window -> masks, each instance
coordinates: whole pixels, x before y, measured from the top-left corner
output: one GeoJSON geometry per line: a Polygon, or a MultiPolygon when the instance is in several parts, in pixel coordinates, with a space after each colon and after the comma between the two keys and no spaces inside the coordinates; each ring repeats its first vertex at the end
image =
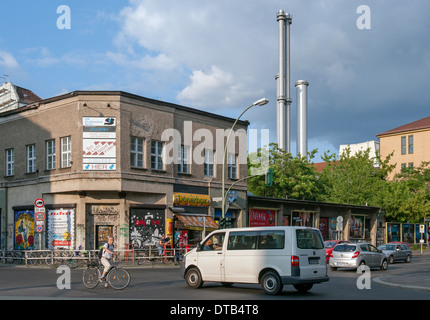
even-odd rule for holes
{"type": "Polygon", "coordinates": [[[413,135],[409,135],[408,138],[408,152],[409,154],[413,154],[414,152],[414,142],[413,135]]]}
{"type": "Polygon", "coordinates": [[[214,152],[213,150],[205,149],[204,168],[204,175],[206,176],[213,177],[214,175],[214,152]]]}
{"type": "Polygon", "coordinates": [[[177,170],[179,173],[183,173],[188,174],[190,173],[190,148],[191,147],[182,145],[179,147],[178,154],[178,159],[177,170]]]}
{"type": "Polygon", "coordinates": [[[319,231],[312,229],[298,229],[296,231],[297,243],[297,247],[301,249],[322,249],[324,248],[324,244],[319,231]]]}
{"type": "Polygon", "coordinates": [[[230,232],[227,250],[254,250],[277,249],[283,249],[285,244],[285,235],[284,231],[248,231],[230,232]]]}
{"type": "Polygon", "coordinates": [[[34,144],[30,145],[27,145],[26,148],[26,172],[28,173],[32,173],[36,172],[36,148],[34,144]]]}
{"type": "Polygon", "coordinates": [[[131,167],[142,168],[144,168],[144,139],[142,138],[131,137],[131,151],[130,153],[131,167]]]}
{"type": "Polygon", "coordinates": [[[163,143],[159,141],[152,141],[151,144],[151,168],[154,169],[158,170],[162,170],[164,169],[163,162],[163,143]]]}
{"type": "Polygon", "coordinates": [[[204,251],[221,251],[222,249],[223,244],[225,235],[225,233],[216,233],[207,239],[201,247],[201,250],[204,251]]]}
{"type": "Polygon", "coordinates": [[[61,168],[70,167],[72,163],[71,158],[71,137],[69,136],[67,137],[65,137],[61,138],[61,168]]]}
{"type": "Polygon", "coordinates": [[[6,152],[5,156],[6,160],[6,176],[13,176],[14,174],[14,149],[7,149],[6,152]]]}
{"type": "Polygon", "coordinates": [[[56,165],[56,151],[55,140],[50,140],[46,141],[46,169],[49,170],[55,169],[56,165]]]}
{"type": "Polygon", "coordinates": [[[402,155],[406,154],[406,136],[402,136],[401,139],[401,153],[402,155]]]}
{"type": "Polygon", "coordinates": [[[228,178],[232,179],[236,179],[238,178],[237,169],[237,156],[238,155],[229,153],[228,156],[228,178]]]}

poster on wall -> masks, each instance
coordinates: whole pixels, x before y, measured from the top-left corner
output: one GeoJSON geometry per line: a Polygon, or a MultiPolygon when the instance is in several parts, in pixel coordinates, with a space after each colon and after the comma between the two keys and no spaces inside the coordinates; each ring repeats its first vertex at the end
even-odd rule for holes
{"type": "Polygon", "coordinates": [[[250,227],[269,226],[275,226],[276,224],[276,210],[256,209],[250,209],[250,227]]]}
{"type": "Polygon", "coordinates": [[[365,217],[363,216],[352,216],[350,222],[350,228],[349,232],[350,238],[360,239],[364,239],[365,238],[364,229],[364,221],[365,217]]]}
{"type": "Polygon", "coordinates": [[[293,211],[292,214],[292,226],[300,226],[313,227],[313,224],[314,212],[302,211],[293,211]]]}
{"type": "Polygon", "coordinates": [[[88,171],[112,171],[116,170],[116,119],[111,117],[83,117],[83,170],[88,171]]]}
{"type": "Polygon", "coordinates": [[[158,247],[161,238],[164,233],[165,235],[165,214],[164,209],[148,209],[132,208],[130,215],[130,243],[133,244],[135,249],[146,248],[150,246],[158,247]]]}
{"type": "Polygon", "coordinates": [[[73,249],[74,237],[75,211],[74,209],[60,209],[56,210],[47,210],[47,235],[48,249],[73,249]]]}
{"type": "Polygon", "coordinates": [[[400,241],[400,224],[396,223],[387,223],[387,242],[395,242],[400,241]]]}
{"type": "Polygon", "coordinates": [[[24,211],[14,211],[14,228],[15,232],[14,241],[14,249],[19,250],[30,250],[34,249],[34,230],[35,232],[34,211],[32,210],[28,210],[24,211]]]}

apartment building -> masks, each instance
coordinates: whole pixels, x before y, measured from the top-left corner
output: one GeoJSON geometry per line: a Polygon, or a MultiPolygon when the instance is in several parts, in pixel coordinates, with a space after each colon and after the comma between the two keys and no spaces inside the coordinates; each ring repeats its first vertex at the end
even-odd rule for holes
{"type": "Polygon", "coordinates": [[[390,154],[393,153],[393,157],[391,159],[391,164],[396,164],[396,168],[391,174],[389,178],[392,179],[396,173],[401,172],[402,168],[418,166],[424,161],[430,161],[430,116],[384,132],[377,135],[380,142],[380,153],[383,159],[390,154]]]}
{"type": "MultiPolygon", "coordinates": [[[[118,249],[131,244],[138,248],[157,244],[162,235],[167,234],[183,245],[200,240],[203,230],[209,231],[218,228],[216,221],[221,215],[221,177],[225,138],[235,119],[230,118],[166,102],[151,99],[120,91],[76,91],[0,112],[0,248],[21,249],[96,248],[105,241],[108,235],[114,235],[118,249]],[[44,201],[45,220],[38,221],[41,216],[35,216],[34,201],[40,197],[44,201]]],[[[246,181],[238,181],[247,175],[246,156],[246,143],[247,121],[238,121],[229,147],[225,169],[226,187],[236,182],[229,196],[232,200],[227,214],[233,226],[244,226],[246,222],[246,181]]]]}

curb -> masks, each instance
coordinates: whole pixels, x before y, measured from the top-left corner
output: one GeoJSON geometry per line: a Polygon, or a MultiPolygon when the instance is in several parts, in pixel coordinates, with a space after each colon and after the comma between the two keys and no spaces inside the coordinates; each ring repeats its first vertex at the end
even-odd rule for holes
{"type": "Polygon", "coordinates": [[[409,289],[423,291],[430,291],[430,287],[423,287],[417,286],[405,285],[397,283],[389,282],[381,279],[385,277],[386,276],[383,276],[372,279],[372,281],[374,281],[376,283],[387,286],[397,288],[409,289]]]}

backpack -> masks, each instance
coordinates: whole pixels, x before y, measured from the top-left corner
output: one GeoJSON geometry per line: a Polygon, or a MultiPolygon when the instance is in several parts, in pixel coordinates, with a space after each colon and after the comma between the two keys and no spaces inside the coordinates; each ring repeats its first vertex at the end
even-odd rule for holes
{"type": "MultiPolygon", "coordinates": [[[[104,251],[104,246],[102,246],[99,250],[97,255],[99,259],[101,259],[104,251]]],[[[112,248],[114,248],[114,245],[112,245],[112,248]]]]}

